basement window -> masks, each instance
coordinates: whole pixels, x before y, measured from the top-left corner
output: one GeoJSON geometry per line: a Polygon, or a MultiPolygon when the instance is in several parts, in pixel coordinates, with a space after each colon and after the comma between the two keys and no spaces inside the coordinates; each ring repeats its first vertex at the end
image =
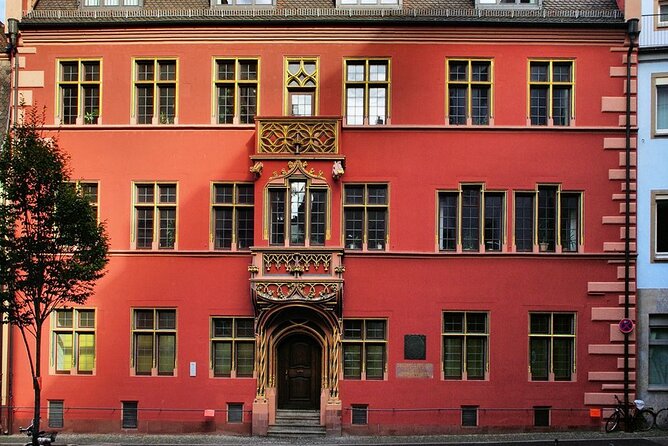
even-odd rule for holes
{"type": "Polygon", "coordinates": [[[478,406],[462,406],[461,411],[461,420],[462,426],[469,427],[474,427],[478,425],[478,421],[477,417],[478,413],[478,406]]]}
{"type": "Polygon", "coordinates": [[[550,406],[535,406],[534,409],[534,427],[550,427],[550,406]]]}
{"type": "Polygon", "coordinates": [[[243,423],[243,403],[227,403],[227,423],[243,423]]]}
{"type": "Polygon", "coordinates": [[[352,405],[352,425],[368,425],[368,405],[352,405]]]}

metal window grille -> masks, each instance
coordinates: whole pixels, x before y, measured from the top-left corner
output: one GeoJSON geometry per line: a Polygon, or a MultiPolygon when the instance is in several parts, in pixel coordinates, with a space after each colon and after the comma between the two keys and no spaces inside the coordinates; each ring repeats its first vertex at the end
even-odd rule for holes
{"type": "Polygon", "coordinates": [[[474,427],[478,425],[477,414],[478,410],[478,406],[462,406],[461,411],[461,420],[462,426],[474,427]]]}
{"type": "Polygon", "coordinates": [[[53,428],[64,428],[64,404],[63,400],[48,400],[48,427],[53,428]]]}
{"type": "Polygon", "coordinates": [[[352,405],[352,425],[364,425],[368,424],[368,405],[352,405]]]}
{"type": "Polygon", "coordinates": [[[243,403],[228,403],[227,408],[227,415],[228,415],[227,419],[228,423],[243,423],[243,403]]]}
{"type": "Polygon", "coordinates": [[[536,406],[538,407],[534,407],[534,427],[546,427],[550,426],[550,407],[536,406]]]}
{"type": "Polygon", "coordinates": [[[138,426],[138,401],[122,401],[122,428],[127,429],[136,429],[138,426]]]}

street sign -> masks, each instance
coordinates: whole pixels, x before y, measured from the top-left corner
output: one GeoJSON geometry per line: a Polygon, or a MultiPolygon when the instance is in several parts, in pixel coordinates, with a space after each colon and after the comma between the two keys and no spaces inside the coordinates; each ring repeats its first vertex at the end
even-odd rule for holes
{"type": "Polygon", "coordinates": [[[627,318],[622,318],[624,319],[621,319],[618,325],[620,331],[625,334],[631,333],[634,329],[634,324],[632,320],[627,318]]]}

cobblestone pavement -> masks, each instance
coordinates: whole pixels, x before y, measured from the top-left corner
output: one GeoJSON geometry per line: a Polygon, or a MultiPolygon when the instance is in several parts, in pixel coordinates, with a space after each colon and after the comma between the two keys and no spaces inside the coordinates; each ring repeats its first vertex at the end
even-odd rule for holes
{"type": "MultiPolygon", "coordinates": [[[[617,433],[607,434],[602,432],[580,431],[529,433],[485,434],[422,436],[362,436],[278,438],[220,435],[190,434],[156,435],[100,434],[60,434],[54,446],[77,446],[81,445],[110,446],[129,446],[216,445],[227,446],[312,445],[370,446],[377,445],[474,445],[561,446],[597,445],[604,446],[668,446],[668,433],[656,430],[642,433],[617,433]]],[[[29,440],[26,435],[0,436],[0,445],[23,445],[29,440]]]]}

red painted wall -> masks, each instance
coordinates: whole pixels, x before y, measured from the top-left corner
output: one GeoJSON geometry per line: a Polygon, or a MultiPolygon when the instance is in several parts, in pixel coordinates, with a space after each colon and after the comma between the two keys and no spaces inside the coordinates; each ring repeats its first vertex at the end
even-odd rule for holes
{"type": "MultiPolygon", "coordinates": [[[[461,405],[480,405],[479,424],[488,428],[533,425],[533,406],[552,406],[554,426],[594,426],[584,402],[584,393],[601,386],[588,380],[588,370],[618,370],[613,357],[589,355],[587,345],[609,343],[609,323],[591,321],[592,307],[617,307],[617,295],[587,296],[587,282],[616,281],[616,268],[603,253],[603,242],[619,239],[619,227],[602,224],[602,216],[619,214],[619,204],[610,199],[620,186],[609,181],[609,169],[618,166],[618,152],[603,150],[604,138],[619,137],[617,113],[601,113],[602,97],[623,95],[623,79],[610,77],[610,67],[618,65],[621,57],[609,49],[623,44],[623,30],[609,43],[581,41],[570,44],[534,44],[510,40],[492,43],[464,41],[397,43],[347,43],[340,34],[332,43],[286,41],[217,43],[172,39],[160,44],[131,39],[120,45],[112,43],[52,44],[30,43],[31,31],[24,31],[24,38],[37,52],[25,54],[27,70],[44,72],[45,87],[32,89],[33,105],[46,107],[47,124],[53,124],[57,58],[103,58],[102,126],[49,128],[70,155],[74,178],[100,181],[100,218],[106,222],[112,249],[108,271],[87,306],[97,309],[96,368],[94,376],[43,376],[43,398],[66,400],[66,430],[119,431],[121,400],[140,400],[140,407],[157,409],[141,415],[143,431],[222,430],[250,433],[250,414],[242,425],[226,425],[224,414],[206,424],[203,409],[223,409],[228,402],[241,402],[250,411],[255,393],[255,379],[209,378],[209,317],[214,316],[253,316],[247,272],[251,254],[208,255],[211,181],[253,181],[249,169],[255,148],[255,128],[211,126],[212,56],[260,57],[260,116],[281,116],[283,111],[283,57],[288,56],[318,56],[320,65],[320,116],[341,116],[344,57],[389,57],[391,61],[391,127],[342,129],[340,151],[346,158],[346,173],[339,182],[332,182],[332,236],[326,246],[341,245],[341,190],[346,182],[388,182],[390,191],[389,251],[381,254],[345,253],[344,317],[387,317],[389,330],[387,380],[379,382],[342,380],[343,424],[348,432],[431,432],[458,429],[461,405]],[[457,188],[460,182],[481,182],[489,189],[508,191],[506,239],[513,239],[512,190],[534,190],[537,183],[560,183],[564,190],[584,191],[584,254],[575,256],[494,254],[438,255],[436,245],[436,191],[457,188]],[[490,368],[488,381],[453,382],[441,380],[441,323],[444,310],[485,310],[490,312],[490,368]],[[530,382],[528,375],[528,315],[529,311],[568,311],[577,313],[577,378],[572,382],[530,382]],[[445,61],[447,57],[494,58],[494,126],[478,129],[445,127],[445,61]],[[132,181],[178,181],[178,252],[161,255],[130,253],[132,181]],[[527,62],[531,58],[563,58],[575,60],[575,128],[537,129],[526,126],[527,62]],[[179,58],[178,126],[130,127],[131,57],[164,57],[179,58]],[[133,307],[175,307],[177,311],[177,377],[130,377],[131,344],[130,321],[133,307]],[[417,333],[427,335],[427,360],[435,368],[432,379],[396,378],[396,364],[403,361],[403,335],[417,333]],[[368,404],[371,410],[367,427],[350,426],[350,404],[368,404]],[[197,377],[188,376],[188,363],[197,362],[197,377]],[[382,411],[382,409],[431,409],[423,412],[382,411]]],[[[30,415],[31,396],[27,365],[21,352],[13,362],[15,424],[24,424],[30,415]]],[[[255,244],[263,247],[261,190],[272,173],[287,167],[287,160],[266,160],[263,176],[256,183],[255,244]]],[[[308,165],[330,177],[331,161],[311,160],[308,165]]],[[[14,337],[14,350],[23,351],[18,338],[14,337]]],[[[49,362],[49,349],[45,347],[43,361],[49,362]]]]}

